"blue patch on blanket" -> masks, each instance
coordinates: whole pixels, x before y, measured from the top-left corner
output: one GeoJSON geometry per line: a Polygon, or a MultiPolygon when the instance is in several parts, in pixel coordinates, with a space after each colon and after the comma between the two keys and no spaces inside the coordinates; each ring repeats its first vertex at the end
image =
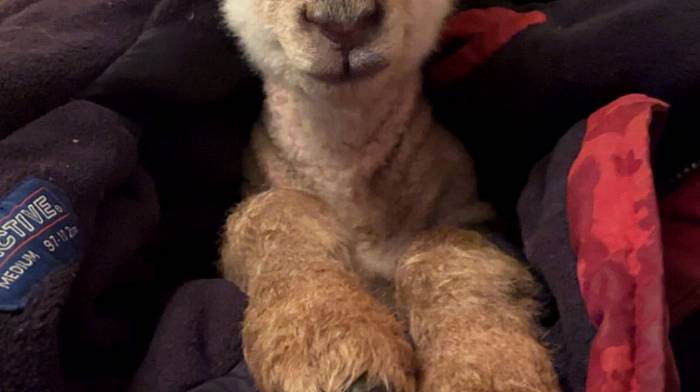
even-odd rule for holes
{"type": "Polygon", "coordinates": [[[59,266],[77,261],[80,252],[78,220],[66,195],[52,183],[30,177],[21,183],[17,188],[0,201],[0,311],[20,311],[26,304],[31,288],[59,266]]]}

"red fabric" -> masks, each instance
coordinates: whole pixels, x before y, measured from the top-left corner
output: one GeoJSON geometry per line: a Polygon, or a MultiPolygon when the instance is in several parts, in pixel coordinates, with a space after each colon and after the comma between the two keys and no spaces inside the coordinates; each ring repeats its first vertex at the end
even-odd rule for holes
{"type": "Polygon", "coordinates": [[[443,34],[443,44],[447,44],[456,41],[467,41],[459,50],[431,67],[428,76],[434,82],[442,83],[463,78],[506,44],[517,34],[530,26],[546,22],[547,18],[544,13],[537,11],[520,13],[504,8],[495,7],[491,8],[467,10],[457,14],[449,20],[443,34]]]}
{"type": "Polygon", "coordinates": [[[666,273],[667,293],[672,325],[679,324],[689,315],[700,308],[700,170],[696,170],[686,178],[681,186],[673,193],[662,200],[660,208],[663,231],[664,254],[666,273]]]}
{"type": "Polygon", "coordinates": [[[649,144],[650,140],[649,129],[653,113],[667,110],[666,103],[641,95],[631,95],[621,98],[593,114],[589,119],[581,150],[568,175],[567,206],[573,247],[577,256],[577,272],[580,288],[590,319],[599,328],[591,346],[586,389],[591,392],[639,392],[679,391],[678,379],[668,337],[668,311],[666,303],[660,223],[650,161],[649,144]]]}

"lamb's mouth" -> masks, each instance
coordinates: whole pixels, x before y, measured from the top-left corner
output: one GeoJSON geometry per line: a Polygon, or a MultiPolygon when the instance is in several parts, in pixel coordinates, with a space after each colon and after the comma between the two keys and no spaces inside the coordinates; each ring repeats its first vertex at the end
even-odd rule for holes
{"type": "Polygon", "coordinates": [[[389,66],[389,62],[382,56],[371,52],[355,51],[341,52],[342,60],[342,69],[322,71],[311,72],[309,75],[316,79],[324,82],[333,84],[350,82],[358,80],[371,78],[389,66]]]}

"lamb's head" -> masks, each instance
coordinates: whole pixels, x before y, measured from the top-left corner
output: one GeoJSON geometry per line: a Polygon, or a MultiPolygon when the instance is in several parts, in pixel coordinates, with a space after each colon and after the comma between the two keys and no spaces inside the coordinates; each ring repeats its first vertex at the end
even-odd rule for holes
{"type": "Polygon", "coordinates": [[[222,8],[226,23],[239,38],[247,55],[266,78],[272,78],[307,89],[317,87],[329,88],[360,83],[376,83],[408,73],[415,73],[434,46],[445,18],[453,8],[454,0],[223,0],[222,8]]]}

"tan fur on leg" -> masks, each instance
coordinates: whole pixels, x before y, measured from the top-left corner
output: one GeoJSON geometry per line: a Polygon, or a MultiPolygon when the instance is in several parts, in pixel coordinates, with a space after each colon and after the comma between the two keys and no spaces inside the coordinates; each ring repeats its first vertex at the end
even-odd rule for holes
{"type": "Polygon", "coordinates": [[[396,277],[398,305],[405,313],[414,339],[421,368],[418,390],[428,392],[476,391],[557,391],[559,387],[547,350],[539,343],[540,332],[532,318],[537,308],[533,298],[535,286],[531,276],[525,268],[483,239],[478,233],[446,228],[432,231],[418,238],[400,262],[396,277]]]}
{"type": "Polygon", "coordinates": [[[370,379],[391,385],[398,392],[414,390],[414,356],[399,324],[389,311],[366,293],[357,276],[346,267],[349,260],[348,236],[326,205],[320,199],[298,191],[278,190],[263,193],[242,204],[228,220],[222,250],[222,265],[225,276],[239,284],[251,296],[243,328],[244,352],[250,369],[261,392],[340,392],[365,373],[370,379]]]}

